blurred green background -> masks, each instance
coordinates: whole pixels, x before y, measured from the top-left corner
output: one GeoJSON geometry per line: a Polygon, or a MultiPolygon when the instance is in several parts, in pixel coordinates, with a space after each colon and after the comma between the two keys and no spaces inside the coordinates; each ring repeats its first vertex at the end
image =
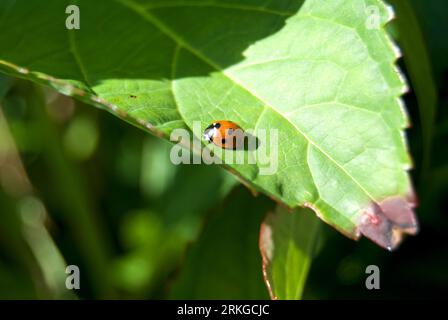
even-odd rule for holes
{"type": "MultiPolygon", "coordinates": [[[[274,207],[272,201],[261,195],[254,197],[227,172],[218,166],[194,165],[173,165],[169,160],[170,144],[135,128],[104,112],[23,81],[0,76],[0,299],[53,299],[104,299],[228,298],[267,299],[268,295],[262,279],[258,239],[259,226],[266,212],[274,207]],[[81,272],[81,289],[70,291],[65,288],[65,265],[78,265],[81,272]]],[[[313,262],[304,295],[307,299],[356,298],[368,299],[389,298],[448,298],[448,247],[447,242],[448,220],[448,48],[447,35],[448,2],[441,0],[422,1],[414,0],[412,4],[422,32],[432,69],[432,77],[435,82],[437,113],[432,130],[430,161],[426,154],[428,146],[422,137],[421,119],[425,117],[425,103],[431,104],[417,90],[421,76],[418,58],[399,60],[400,66],[413,87],[404,98],[413,124],[407,133],[415,167],[412,174],[419,199],[418,215],[421,228],[419,235],[407,238],[395,253],[386,252],[365,239],[358,242],[351,241],[323,224],[321,249],[313,262]],[[381,272],[381,290],[365,290],[365,268],[372,264],[379,265],[381,272]]],[[[390,29],[404,50],[413,50],[413,34],[400,34],[399,23],[393,23],[390,29]]]]}

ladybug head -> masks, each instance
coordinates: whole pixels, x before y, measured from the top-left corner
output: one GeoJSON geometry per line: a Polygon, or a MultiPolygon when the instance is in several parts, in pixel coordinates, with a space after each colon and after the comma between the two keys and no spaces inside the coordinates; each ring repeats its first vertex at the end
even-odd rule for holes
{"type": "Polygon", "coordinates": [[[215,136],[217,129],[215,122],[214,124],[212,124],[205,129],[203,136],[206,141],[211,142],[213,141],[213,137],[215,136]]]}

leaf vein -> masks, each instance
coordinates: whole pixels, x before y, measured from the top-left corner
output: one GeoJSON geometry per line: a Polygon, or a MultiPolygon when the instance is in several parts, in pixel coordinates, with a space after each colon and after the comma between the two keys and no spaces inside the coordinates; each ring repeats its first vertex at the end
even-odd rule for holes
{"type": "Polygon", "coordinates": [[[160,31],[185,48],[198,58],[211,66],[218,71],[222,72],[223,75],[227,76],[229,80],[233,81],[255,98],[271,108],[274,111],[279,114],[288,122],[310,143],[332,162],[362,190],[371,200],[376,202],[375,198],[343,167],[332,157],[307,135],[303,131],[297,124],[293,122],[273,106],[265,101],[253,92],[246,86],[240,82],[230,74],[224,71],[220,66],[210,59],[205,56],[198,50],[192,46],[151,13],[145,10],[145,8],[133,1],[114,0],[140,15],[144,19],[160,30],[160,31]]]}

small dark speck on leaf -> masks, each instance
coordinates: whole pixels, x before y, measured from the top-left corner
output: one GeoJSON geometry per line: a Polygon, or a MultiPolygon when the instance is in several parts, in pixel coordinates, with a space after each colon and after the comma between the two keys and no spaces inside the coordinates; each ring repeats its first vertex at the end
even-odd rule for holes
{"type": "Polygon", "coordinates": [[[130,95],[130,98],[136,98],[138,97],[134,95],[130,95]]]}

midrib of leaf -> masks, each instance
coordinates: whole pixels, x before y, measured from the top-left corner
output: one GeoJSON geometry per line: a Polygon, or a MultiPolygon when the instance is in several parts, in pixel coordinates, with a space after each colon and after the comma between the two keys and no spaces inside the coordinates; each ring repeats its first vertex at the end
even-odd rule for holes
{"type": "Polygon", "coordinates": [[[67,29],[68,39],[69,41],[70,51],[72,55],[73,56],[77,66],[80,71],[80,73],[91,91],[94,93],[93,87],[90,82],[85,68],[79,53],[76,43],[75,32],[71,31],[72,30],[67,29]]]}
{"type": "MultiPolygon", "coordinates": [[[[79,70],[80,74],[84,80],[90,93],[96,95],[95,90],[94,92],[93,86],[90,80],[86,69],[83,62],[80,54],[78,48],[76,41],[76,35],[75,37],[76,30],[73,30],[66,28],[67,32],[68,42],[69,46],[69,50],[74,59],[76,63],[76,65],[79,70]]],[[[78,1],[74,0],[71,4],[78,5],[78,1]]]]}
{"type": "MultiPolygon", "coordinates": [[[[173,85],[175,79],[177,67],[177,65],[180,49],[181,51],[181,46],[179,45],[177,45],[174,51],[171,66],[171,81],[173,85]]],[[[173,94],[174,96],[174,90],[172,90],[173,94]]]]}
{"type": "MultiPolygon", "coordinates": [[[[265,101],[247,88],[237,79],[233,77],[213,61],[205,56],[199,51],[183,39],[175,32],[151,13],[150,10],[132,1],[120,0],[114,0],[118,3],[135,12],[158,29],[167,36],[177,43],[180,47],[184,48],[201,60],[225,76],[231,81],[235,83],[248,93],[261,102],[266,106],[264,108],[268,107],[281,116],[288,122],[312,145],[331,161],[361,189],[373,202],[376,202],[375,198],[345,169],[316,143],[299,128],[296,124],[292,122],[283,114],[277,109],[265,101]]],[[[176,102],[177,108],[180,115],[181,113],[176,102]]],[[[173,96],[175,96],[175,92],[173,90],[173,96]]],[[[261,117],[264,112],[259,115],[261,117]]]]}

